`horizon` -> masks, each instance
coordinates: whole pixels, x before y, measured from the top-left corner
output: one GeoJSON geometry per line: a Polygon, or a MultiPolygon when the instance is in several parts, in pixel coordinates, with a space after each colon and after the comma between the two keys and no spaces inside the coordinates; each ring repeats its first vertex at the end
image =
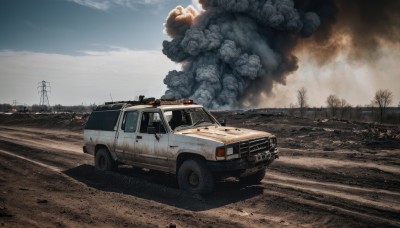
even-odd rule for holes
{"type": "MultiPolygon", "coordinates": [[[[162,41],[171,40],[164,31],[164,24],[169,13],[178,5],[193,5],[197,10],[202,11],[197,1],[168,0],[124,1],[109,0],[99,1],[67,0],[42,0],[38,1],[7,0],[0,2],[0,28],[3,32],[0,38],[0,104],[12,104],[15,99],[18,104],[32,105],[41,103],[37,87],[38,83],[42,81],[50,82],[51,92],[48,96],[51,107],[58,104],[67,106],[83,104],[100,104],[110,100],[131,100],[141,94],[151,97],[161,97],[167,88],[163,81],[169,71],[178,70],[182,67],[168,59],[162,52],[162,41]]],[[[400,55],[399,42],[382,44],[377,52],[379,56],[367,56],[361,60],[354,59],[346,50],[327,63],[321,65],[316,58],[305,50],[297,50],[295,54],[299,60],[299,68],[285,78],[285,83],[274,83],[270,94],[262,96],[258,106],[249,108],[284,108],[297,103],[296,93],[302,86],[307,90],[309,106],[314,107],[326,106],[326,99],[331,93],[348,101],[353,107],[357,105],[369,105],[378,89],[387,89],[393,93],[393,101],[390,107],[397,107],[400,102],[400,84],[398,84],[400,55]]]]}

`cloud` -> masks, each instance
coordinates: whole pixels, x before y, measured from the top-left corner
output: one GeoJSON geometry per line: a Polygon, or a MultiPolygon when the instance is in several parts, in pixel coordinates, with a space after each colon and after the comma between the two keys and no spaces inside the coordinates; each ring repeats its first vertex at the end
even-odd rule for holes
{"type": "Polygon", "coordinates": [[[131,8],[135,8],[135,4],[136,5],[155,4],[160,2],[162,0],[68,0],[76,3],[83,6],[88,7],[93,9],[106,11],[112,7],[119,6],[131,8]]]}
{"type": "Polygon", "coordinates": [[[115,47],[109,51],[82,51],[83,55],[77,56],[33,52],[27,51],[22,52],[12,51],[0,51],[0,103],[10,103],[14,100],[30,105],[39,103],[40,97],[37,90],[37,83],[43,80],[50,82],[52,91],[49,95],[50,104],[76,105],[82,103],[87,104],[94,103],[99,104],[110,100],[110,93],[114,100],[128,100],[142,94],[147,96],[160,97],[166,90],[162,80],[168,71],[178,67],[159,51],[138,51],[115,47]]]}
{"type": "Polygon", "coordinates": [[[299,69],[291,75],[288,76],[286,85],[282,85],[278,84],[274,86],[273,95],[268,97],[264,96],[263,102],[260,106],[277,107],[289,106],[290,103],[297,104],[296,95],[297,90],[304,86],[307,89],[310,107],[315,107],[326,106],[326,98],[331,94],[337,95],[340,98],[345,98],[352,106],[361,105],[369,105],[376,91],[380,89],[387,89],[393,92],[393,101],[392,106],[397,106],[400,100],[400,84],[398,83],[400,72],[398,65],[400,61],[400,54],[396,48],[391,49],[388,47],[379,49],[382,57],[376,60],[360,62],[353,59],[345,52],[337,56],[328,64],[321,66],[318,63],[310,54],[305,53],[299,54],[299,69]]]}
{"type": "Polygon", "coordinates": [[[90,0],[68,0],[74,2],[83,6],[98,10],[104,10],[104,11],[109,9],[110,7],[110,1],[106,1],[90,0]]]}

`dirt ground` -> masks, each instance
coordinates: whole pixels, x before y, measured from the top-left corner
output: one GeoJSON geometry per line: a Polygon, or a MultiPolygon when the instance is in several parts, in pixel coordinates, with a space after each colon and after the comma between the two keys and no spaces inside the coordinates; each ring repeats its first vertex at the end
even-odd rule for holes
{"type": "Polygon", "coordinates": [[[269,131],[277,135],[281,157],[270,166],[261,185],[243,186],[234,180],[218,183],[214,193],[202,196],[189,194],[178,189],[174,176],[152,171],[145,171],[126,166],[120,167],[118,172],[99,173],[94,170],[93,157],[82,152],[82,127],[87,117],[69,114],[57,115],[0,115],[0,226],[13,227],[205,227],[400,227],[400,126],[371,124],[333,120],[310,120],[254,111],[250,112],[216,112],[217,119],[226,118],[228,125],[269,131]]]}

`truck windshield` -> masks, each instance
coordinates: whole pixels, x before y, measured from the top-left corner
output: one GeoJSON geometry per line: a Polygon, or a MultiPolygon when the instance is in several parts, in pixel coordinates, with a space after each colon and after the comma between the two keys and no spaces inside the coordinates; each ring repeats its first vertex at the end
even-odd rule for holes
{"type": "Polygon", "coordinates": [[[164,114],[167,121],[172,130],[176,131],[201,126],[215,125],[217,124],[211,116],[202,108],[186,108],[184,109],[178,109],[168,110],[164,111],[164,114]]]}

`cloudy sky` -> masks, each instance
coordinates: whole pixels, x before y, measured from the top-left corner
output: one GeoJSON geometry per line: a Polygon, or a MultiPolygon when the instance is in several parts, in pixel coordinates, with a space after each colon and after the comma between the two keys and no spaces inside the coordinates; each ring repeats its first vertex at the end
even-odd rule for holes
{"type": "Polygon", "coordinates": [[[163,31],[163,24],[170,10],[179,4],[190,4],[191,2],[172,0],[106,0],[102,1],[92,0],[0,0],[0,103],[10,103],[14,100],[21,104],[25,103],[29,105],[39,103],[40,99],[37,87],[39,82],[43,80],[50,82],[51,90],[49,98],[51,104],[66,104],[64,105],[99,103],[110,100],[111,95],[114,100],[131,99],[140,94],[144,94],[148,96],[161,96],[165,89],[162,81],[167,72],[178,67],[161,53],[162,41],[167,38],[163,31]]]}
{"type": "MultiPolygon", "coordinates": [[[[141,94],[157,97],[163,95],[166,87],[162,82],[168,71],[180,68],[161,53],[162,41],[168,39],[163,30],[163,24],[170,10],[179,5],[187,6],[196,2],[179,0],[0,0],[0,103],[12,103],[14,99],[19,104],[39,104],[40,98],[38,91],[38,83],[43,80],[50,82],[51,90],[49,97],[51,105],[59,104],[68,105],[100,103],[111,100],[130,100],[141,94]]],[[[352,105],[363,105],[369,103],[377,89],[390,89],[394,95],[393,105],[397,105],[400,100],[400,83],[397,78],[400,74],[400,51],[397,47],[384,47],[381,51],[384,57],[375,62],[353,62],[345,55],[340,55],[333,61],[322,67],[317,64],[304,53],[298,53],[300,69],[292,75],[288,76],[286,85],[275,85],[273,92],[269,97],[265,97],[264,107],[288,107],[290,103],[296,103],[296,90],[303,86],[307,88],[310,106],[324,106],[326,98],[330,93],[346,99],[352,105]]]]}

